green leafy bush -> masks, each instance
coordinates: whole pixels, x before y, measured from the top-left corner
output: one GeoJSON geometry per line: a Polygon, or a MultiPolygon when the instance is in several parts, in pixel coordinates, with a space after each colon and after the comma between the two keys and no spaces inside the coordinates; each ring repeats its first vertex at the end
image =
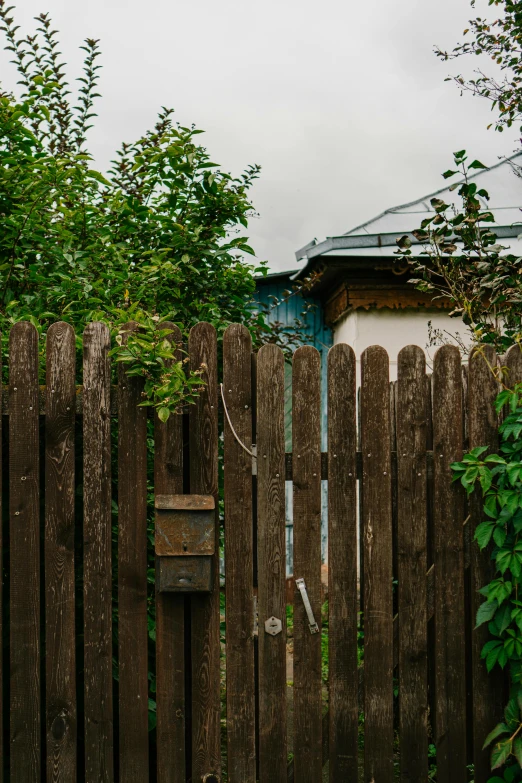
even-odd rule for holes
{"type": "Polygon", "coordinates": [[[85,324],[96,319],[108,323],[114,338],[131,319],[141,324],[144,333],[131,339],[132,345],[116,349],[116,359],[127,363],[131,372],[145,375],[147,401],[157,405],[166,417],[180,401],[190,399],[201,380],[186,374],[180,361],[166,377],[164,363],[171,356],[165,343],[155,341],[150,332],[168,318],[185,331],[198,321],[210,321],[221,334],[230,322],[246,322],[255,334],[269,332],[264,314],[252,312],[255,266],[244,263],[245,254],[254,254],[242,232],[253,212],[247,193],[260,168],[253,165],[237,178],[221,170],[198,140],[201,130],[174,123],[171,110],[162,109],[154,128],[135,142],[122,144],[106,174],[95,168],[85,142],[93,120],[100,65],[98,41],[89,38],[84,42],[85,60],[77,98],[72,96],[48,14],[39,15],[36,35],[22,37],[4,0],[0,0],[0,22],[20,78],[19,96],[0,91],[0,327],[4,335],[4,351],[9,327],[18,320],[31,320],[44,337],[49,324],[61,318],[75,326],[79,348],[85,324]]]}

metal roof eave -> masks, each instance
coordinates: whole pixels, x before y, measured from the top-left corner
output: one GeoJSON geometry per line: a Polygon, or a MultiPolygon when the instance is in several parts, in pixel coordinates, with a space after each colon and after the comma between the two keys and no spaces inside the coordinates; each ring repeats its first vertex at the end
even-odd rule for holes
{"type": "MultiPolygon", "coordinates": [[[[346,235],[328,237],[323,242],[307,246],[306,255],[297,256],[302,251],[297,251],[296,256],[298,262],[306,258],[307,264],[296,274],[297,278],[306,273],[312,260],[320,256],[324,256],[335,250],[354,250],[366,248],[377,248],[397,246],[397,241],[405,236],[409,237],[413,245],[420,244],[410,231],[398,233],[390,233],[359,235],[354,236],[346,235]]],[[[512,225],[508,226],[491,226],[499,239],[518,237],[522,230],[522,225],[512,225]]]]}

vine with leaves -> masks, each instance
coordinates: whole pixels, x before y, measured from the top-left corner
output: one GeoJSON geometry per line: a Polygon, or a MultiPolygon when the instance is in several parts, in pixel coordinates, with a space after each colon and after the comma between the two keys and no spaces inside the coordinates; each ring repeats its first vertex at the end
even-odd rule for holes
{"type": "Polygon", "coordinates": [[[496,398],[495,407],[497,414],[507,408],[507,414],[499,427],[500,443],[499,452],[485,456],[488,446],[475,447],[458,462],[452,464],[454,480],[459,480],[469,496],[478,486],[483,493],[485,519],[476,527],[475,540],[482,551],[491,545],[496,572],[494,578],[479,591],[485,600],[479,607],[476,619],[477,628],[487,622],[491,639],[487,641],[482,650],[482,657],[489,673],[496,666],[509,670],[511,685],[510,698],[504,711],[504,720],[494,727],[486,739],[484,746],[492,745],[491,760],[492,771],[505,766],[504,778],[496,777],[490,779],[490,783],[519,780],[518,774],[522,766],[522,383],[517,383],[513,389],[504,388],[496,398]]]}

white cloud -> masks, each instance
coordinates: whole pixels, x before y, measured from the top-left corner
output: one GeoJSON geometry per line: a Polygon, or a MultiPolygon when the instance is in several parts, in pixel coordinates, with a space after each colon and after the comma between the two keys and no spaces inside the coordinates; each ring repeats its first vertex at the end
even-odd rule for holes
{"type": "MultiPolygon", "coordinates": [[[[515,140],[486,130],[490,108],[481,100],[463,97],[444,78],[451,65],[441,64],[432,53],[433,44],[451,47],[471,14],[468,0],[401,0],[347,4],[346,0],[265,0],[261,3],[244,0],[191,0],[187,2],[118,0],[22,0],[15,12],[24,32],[34,29],[33,16],[48,10],[61,34],[62,48],[72,79],[82,64],[78,47],[85,36],[101,38],[103,68],[98,120],[89,144],[100,166],[106,166],[119,142],[133,139],[153,124],[159,106],[174,106],[177,119],[186,124],[193,122],[207,131],[204,139],[214,159],[235,174],[254,161],[263,165],[262,176],[252,193],[260,218],[251,222],[250,239],[260,259],[268,259],[273,269],[294,267],[294,251],[312,238],[342,233],[387,207],[415,198],[444,184],[439,174],[451,163],[451,151],[464,147],[487,163],[494,163],[499,154],[512,152],[515,140]]],[[[0,66],[4,87],[14,87],[17,76],[2,52],[0,66]]]]}

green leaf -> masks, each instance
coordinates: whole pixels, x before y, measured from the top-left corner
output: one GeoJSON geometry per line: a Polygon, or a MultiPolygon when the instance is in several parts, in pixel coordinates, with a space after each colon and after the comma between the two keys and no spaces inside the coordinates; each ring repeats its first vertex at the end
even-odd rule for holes
{"type": "Polygon", "coordinates": [[[474,538],[477,542],[481,550],[485,548],[489,544],[495,525],[494,521],[486,521],[479,524],[476,529],[474,538]]]}
{"type": "Polygon", "coordinates": [[[498,604],[496,600],[490,602],[486,601],[480,605],[477,611],[476,622],[476,627],[478,627],[484,623],[490,621],[493,617],[498,608],[498,604]]]}
{"type": "Polygon", "coordinates": [[[513,744],[513,753],[520,767],[522,767],[522,737],[515,737],[513,744]]]}
{"type": "Polygon", "coordinates": [[[483,750],[492,743],[491,742],[501,735],[508,732],[509,730],[506,724],[502,723],[498,723],[495,727],[487,736],[485,740],[483,746],[483,750]]]}
{"type": "Polygon", "coordinates": [[[512,746],[512,741],[509,739],[498,743],[493,747],[491,755],[491,766],[492,770],[502,767],[506,762],[511,754],[512,746]]]}
{"type": "Polygon", "coordinates": [[[473,169],[487,169],[487,167],[479,161],[478,160],[474,160],[469,164],[468,168],[473,169]]]}
{"type": "Polygon", "coordinates": [[[504,716],[505,722],[508,727],[509,731],[514,731],[514,729],[518,727],[520,720],[520,713],[518,705],[516,699],[510,699],[504,710],[504,716]]]}
{"type": "Polygon", "coordinates": [[[160,407],[158,410],[158,417],[160,421],[164,423],[168,420],[170,416],[170,412],[169,408],[165,407],[160,407]]]}

